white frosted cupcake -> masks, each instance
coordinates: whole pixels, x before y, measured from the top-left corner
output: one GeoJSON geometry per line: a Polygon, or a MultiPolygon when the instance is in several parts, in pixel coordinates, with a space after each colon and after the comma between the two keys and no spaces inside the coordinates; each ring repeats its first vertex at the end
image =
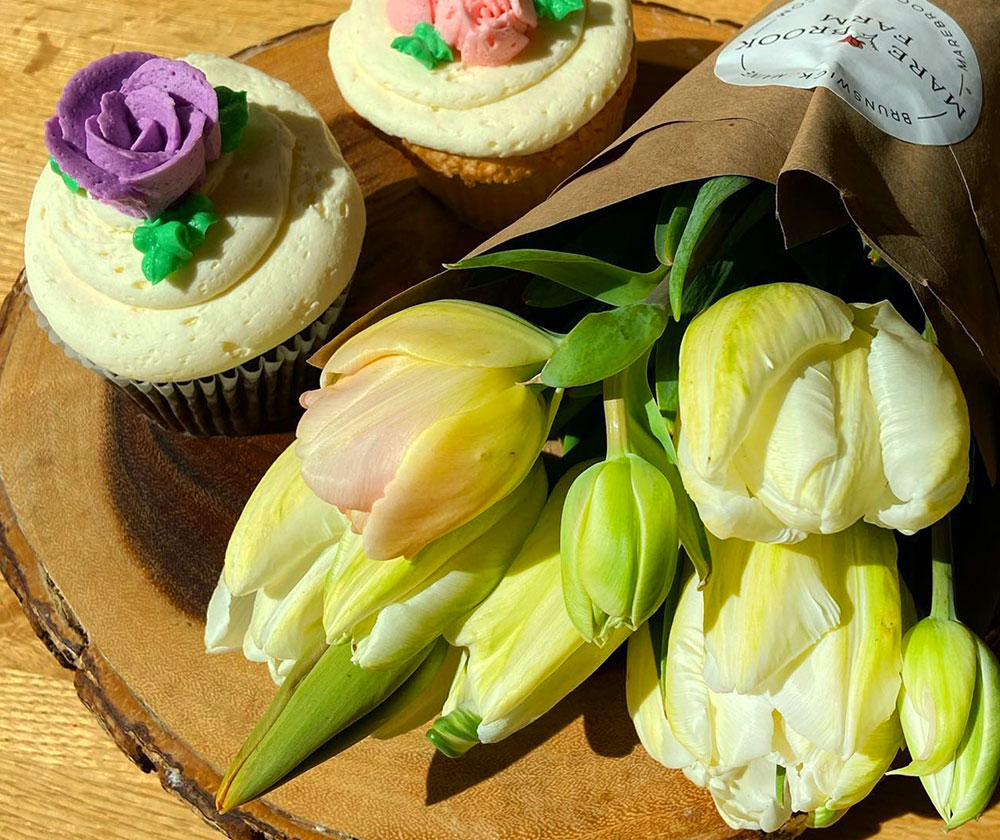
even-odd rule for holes
{"type": "Polygon", "coordinates": [[[198,434],[246,433],[280,426],[304,381],[307,355],[328,337],[355,268],[366,224],[361,189],[319,113],[290,86],[246,65],[219,56],[193,55],[177,62],[141,53],[118,53],[95,62],[69,81],[45,135],[52,158],[35,186],[25,233],[26,275],[31,298],[51,336],[73,357],[117,384],[164,425],[198,434]]]}
{"type": "Polygon", "coordinates": [[[618,136],[635,76],[634,39],[630,0],[510,0],[353,0],[350,9],[333,23],[328,54],[338,87],[351,108],[381,132],[396,141],[415,163],[422,184],[467,221],[483,229],[497,229],[520,216],[618,136]]]}

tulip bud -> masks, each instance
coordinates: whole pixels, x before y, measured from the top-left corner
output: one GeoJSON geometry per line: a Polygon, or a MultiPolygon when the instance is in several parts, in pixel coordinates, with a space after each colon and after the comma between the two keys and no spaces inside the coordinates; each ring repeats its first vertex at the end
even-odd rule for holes
{"type": "Polygon", "coordinates": [[[823,290],[803,285],[780,283],[749,288],[724,297],[695,319],[685,333],[680,351],[678,460],[683,481],[709,531],[719,537],[768,542],[795,542],[812,533],[833,534],[861,520],[911,534],[941,519],[961,498],[968,480],[970,433],[967,405],[954,372],[939,350],[908,325],[888,302],[848,305],[823,290]]]}
{"type": "Polygon", "coordinates": [[[975,636],[960,622],[943,618],[928,617],[916,624],[907,634],[903,641],[902,686],[899,701],[900,719],[912,761],[909,765],[893,772],[900,775],[921,776],[934,774],[953,760],[967,727],[977,675],[977,648],[975,636]]]}
{"type": "Polygon", "coordinates": [[[628,453],[589,467],[573,484],[566,499],[561,522],[562,579],[566,608],[573,623],[586,641],[604,644],[610,632],[619,627],[638,628],[663,601],[674,579],[678,548],[675,505],[671,485],[662,472],[637,455],[628,453]]]}
{"type": "Polygon", "coordinates": [[[322,388],[302,396],[306,411],[297,429],[304,481],[323,499],[350,514],[355,529],[363,535],[364,555],[374,560],[411,557],[434,540],[470,521],[516,488],[531,469],[546,438],[554,402],[543,397],[544,386],[524,384],[539,372],[557,345],[554,337],[503,310],[464,301],[440,301],[424,304],[393,314],[354,336],[333,352],[322,373],[322,388]]]}
{"type": "Polygon", "coordinates": [[[328,642],[335,644],[351,639],[355,663],[365,668],[390,668],[407,660],[441,634],[446,627],[478,605],[498,584],[537,520],[545,501],[548,480],[540,460],[518,488],[473,520],[427,546],[414,557],[377,561],[365,557],[361,536],[346,533],[328,573],[323,594],[323,621],[328,642]]]}
{"type": "Polygon", "coordinates": [[[974,638],[976,653],[974,684],[964,732],[953,758],[937,772],[921,776],[921,782],[938,812],[945,821],[945,830],[951,830],[979,817],[989,804],[1000,780],[1000,666],[990,648],[978,638],[974,638]]]}
{"type": "Polygon", "coordinates": [[[569,471],[556,486],[533,529],[499,585],[476,609],[445,632],[451,644],[465,648],[465,655],[431,740],[445,745],[448,754],[460,754],[477,742],[493,744],[524,727],[546,712],[594,672],[629,634],[625,627],[613,631],[604,647],[585,643],[568,616],[562,591],[559,546],[560,517],[569,487],[582,470],[582,466],[569,471]]]}

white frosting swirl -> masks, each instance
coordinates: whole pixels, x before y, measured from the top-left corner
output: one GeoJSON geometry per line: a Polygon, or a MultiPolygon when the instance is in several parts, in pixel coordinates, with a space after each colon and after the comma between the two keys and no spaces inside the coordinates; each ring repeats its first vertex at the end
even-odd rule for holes
{"type": "Polygon", "coordinates": [[[219,373],[269,350],[308,326],[344,290],[355,268],[366,223],[360,188],[321,118],[307,100],[284,83],[245,65],[219,56],[197,55],[183,59],[204,71],[211,83],[249,92],[250,119],[239,148],[209,166],[208,178],[200,190],[210,195],[220,219],[186,268],[155,286],[141,275],[141,255],[130,242],[138,221],[67,189],[58,176],[46,167],[35,186],[25,234],[26,275],[33,298],[55,332],[73,350],[116,374],[143,381],[181,381],[219,373]]]}
{"type": "Polygon", "coordinates": [[[442,65],[431,71],[412,58],[390,48],[396,35],[385,15],[385,0],[353,0],[350,9],[333,23],[329,48],[330,63],[340,91],[351,107],[380,130],[427,147],[451,153],[481,157],[503,157],[529,154],[547,149],[576,132],[603,108],[628,73],[633,37],[630,0],[587,0],[585,15],[576,12],[560,22],[541,19],[528,47],[510,64],[497,67],[468,65],[459,61],[442,65]]]}

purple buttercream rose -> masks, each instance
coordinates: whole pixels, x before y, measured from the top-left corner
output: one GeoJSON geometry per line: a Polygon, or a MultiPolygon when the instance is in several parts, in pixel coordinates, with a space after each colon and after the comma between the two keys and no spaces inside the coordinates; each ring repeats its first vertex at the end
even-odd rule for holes
{"type": "Polygon", "coordinates": [[[135,217],[155,218],[182,195],[203,181],[206,165],[220,156],[220,133],[217,94],[202,72],[185,62],[161,58],[143,52],[122,52],[99,59],[70,78],[57,105],[57,114],[46,123],[45,142],[50,153],[62,171],[77,181],[91,196],[135,217]]]}

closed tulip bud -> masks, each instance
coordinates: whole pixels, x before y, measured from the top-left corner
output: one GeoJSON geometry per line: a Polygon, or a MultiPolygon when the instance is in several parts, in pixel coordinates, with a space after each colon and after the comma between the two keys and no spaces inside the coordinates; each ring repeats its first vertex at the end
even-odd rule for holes
{"type": "Polygon", "coordinates": [[[557,345],[553,337],[503,310],[464,301],[441,301],[419,305],[389,316],[346,341],[333,353],[323,370],[320,389],[302,396],[306,410],[297,430],[304,479],[320,498],[348,513],[356,532],[362,533],[364,554],[372,560],[411,557],[433,541],[475,518],[518,486],[532,467],[548,434],[551,403],[545,399],[543,386],[525,383],[539,372],[557,345]]]}
{"type": "Polygon", "coordinates": [[[805,812],[816,827],[832,824],[841,813],[867,795],[892,762],[903,739],[895,706],[900,683],[901,600],[893,535],[862,523],[837,535],[812,537],[796,545],[749,546],[734,540],[712,544],[713,572],[702,591],[693,577],[685,587],[670,626],[666,656],[659,652],[647,625],[630,640],[627,685],[628,704],[641,740],[652,756],[709,790],[724,820],[733,828],[776,831],[796,812],[805,812]],[[739,661],[747,653],[753,661],[739,661]]]}
{"type": "Polygon", "coordinates": [[[573,469],[559,481],[538,521],[500,584],[478,607],[448,630],[446,636],[451,643],[466,650],[442,714],[428,737],[448,755],[459,755],[477,742],[494,744],[540,717],[593,673],[628,635],[626,627],[613,632],[604,647],[585,643],[567,614],[562,591],[559,546],[560,517],[569,487],[582,468],[573,469]]]}
{"type": "Polygon", "coordinates": [[[809,534],[838,532],[861,520],[910,534],[939,520],[960,500],[968,480],[970,432],[966,403],[954,372],[940,352],[903,320],[889,302],[848,305],[828,293],[809,286],[781,283],[746,289],[727,296],[696,318],[685,333],[680,354],[679,404],[681,428],[677,454],[683,480],[707,527],[715,536],[767,542],[796,542],[809,534]]]}
{"type": "Polygon", "coordinates": [[[589,467],[573,484],[566,498],[561,524],[562,578],[566,608],[572,622],[585,640],[603,644],[614,630],[620,627],[635,629],[645,621],[663,601],[673,581],[678,551],[676,512],[671,485],[662,472],[636,454],[628,453],[589,467]]]}
{"type": "Polygon", "coordinates": [[[463,526],[430,544],[414,557],[377,561],[365,557],[360,536],[346,534],[328,571],[323,596],[323,621],[328,642],[336,644],[351,640],[354,662],[365,668],[391,668],[411,658],[490,594],[503,576],[537,520],[545,502],[548,481],[541,461],[512,493],[463,526]]]}
{"type": "Polygon", "coordinates": [[[349,526],[341,511],[317,498],[302,480],[300,460],[291,446],[282,453],[261,480],[245,506],[228,544],[224,569],[206,612],[205,649],[215,653],[242,648],[248,659],[268,663],[273,680],[280,684],[298,658],[323,638],[322,611],[323,586],[341,537],[349,526]]]}
{"type": "Polygon", "coordinates": [[[902,687],[899,700],[900,719],[912,761],[908,766],[892,772],[900,775],[921,776],[936,773],[953,760],[967,727],[977,675],[977,647],[975,635],[959,622],[944,618],[928,617],[916,624],[903,640],[902,687]]]}
{"type": "Polygon", "coordinates": [[[991,650],[979,638],[975,638],[975,662],[974,685],[967,714],[966,724],[956,751],[947,763],[937,772],[921,775],[921,781],[939,814],[946,823],[945,830],[951,830],[979,817],[989,804],[1000,780],[1000,666],[991,650]]]}

